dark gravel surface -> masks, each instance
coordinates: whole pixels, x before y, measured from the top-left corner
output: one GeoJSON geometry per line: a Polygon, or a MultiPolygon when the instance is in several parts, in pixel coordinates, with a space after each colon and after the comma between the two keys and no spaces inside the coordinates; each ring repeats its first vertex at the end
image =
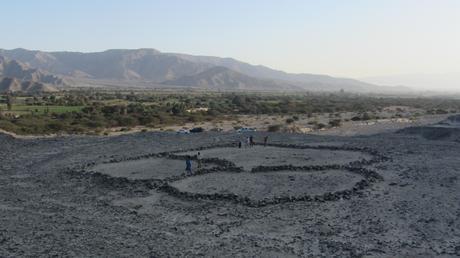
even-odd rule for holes
{"type": "MultiPolygon", "coordinates": [[[[355,137],[313,136],[289,134],[270,134],[270,143],[300,144],[337,143],[347,146],[373,149],[392,159],[368,166],[384,178],[349,199],[330,201],[284,203],[256,208],[221,200],[187,200],[175,197],[155,188],[129,181],[123,182],[108,180],[69,170],[74,167],[93,162],[97,163],[158,152],[186,150],[199,147],[235,142],[238,136],[234,134],[207,133],[191,135],[176,135],[172,133],[143,133],[114,137],[71,137],[47,139],[21,140],[0,134],[0,257],[40,256],[165,257],[203,256],[220,257],[384,257],[460,257],[460,143],[449,140],[430,140],[416,135],[394,134],[355,137]]],[[[255,133],[256,139],[262,139],[263,133],[255,133]]]]}

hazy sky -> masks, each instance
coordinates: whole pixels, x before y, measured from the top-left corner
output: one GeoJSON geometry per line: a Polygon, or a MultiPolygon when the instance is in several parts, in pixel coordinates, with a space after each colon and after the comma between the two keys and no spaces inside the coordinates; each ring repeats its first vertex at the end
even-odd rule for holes
{"type": "Polygon", "coordinates": [[[19,47],[44,50],[97,51],[113,48],[155,48],[164,52],[175,52],[236,58],[254,64],[260,64],[291,72],[317,73],[358,78],[372,76],[407,74],[460,74],[460,1],[454,0],[335,0],[308,1],[304,0],[132,0],[127,1],[83,0],[66,1],[60,0],[9,0],[1,2],[0,29],[1,33],[0,48],[10,49],[19,47]]]}

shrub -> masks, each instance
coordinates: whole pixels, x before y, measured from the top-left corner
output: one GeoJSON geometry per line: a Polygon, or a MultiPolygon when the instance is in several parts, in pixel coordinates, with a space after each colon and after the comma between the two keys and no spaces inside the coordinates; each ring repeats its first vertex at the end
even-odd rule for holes
{"type": "Polygon", "coordinates": [[[366,121],[367,120],[371,120],[372,118],[371,114],[370,116],[369,113],[365,112],[362,117],[362,120],[366,121]]]}
{"type": "Polygon", "coordinates": [[[319,129],[317,130],[322,129],[326,127],[326,125],[322,123],[319,123],[315,125],[315,129],[319,129]]]}
{"type": "Polygon", "coordinates": [[[351,118],[351,121],[359,121],[362,119],[358,116],[355,116],[351,118]]]}
{"type": "Polygon", "coordinates": [[[272,125],[268,126],[268,131],[271,132],[279,132],[281,130],[282,126],[283,125],[276,124],[278,125],[272,125]]]}
{"type": "Polygon", "coordinates": [[[448,111],[442,109],[438,109],[434,112],[437,114],[448,114],[448,111]]]}
{"type": "Polygon", "coordinates": [[[341,125],[341,119],[334,119],[329,121],[329,126],[332,127],[337,127],[341,125]]]}

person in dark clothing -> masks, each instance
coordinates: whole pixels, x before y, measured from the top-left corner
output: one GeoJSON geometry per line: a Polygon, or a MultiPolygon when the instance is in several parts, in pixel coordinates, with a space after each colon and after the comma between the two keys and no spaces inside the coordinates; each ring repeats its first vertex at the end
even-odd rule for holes
{"type": "Polygon", "coordinates": [[[238,144],[238,148],[240,148],[241,150],[242,146],[242,141],[239,141],[238,144]]]}
{"type": "Polygon", "coordinates": [[[189,156],[187,156],[186,161],[186,166],[185,170],[187,174],[188,175],[192,175],[192,164],[191,157],[189,156]]]}
{"type": "Polygon", "coordinates": [[[197,169],[201,169],[202,167],[201,154],[202,153],[198,152],[196,157],[197,163],[197,169]]]}
{"type": "Polygon", "coordinates": [[[254,139],[252,135],[249,137],[249,142],[251,147],[254,146],[254,139]]]}
{"type": "Polygon", "coordinates": [[[265,136],[264,139],[264,145],[266,148],[268,140],[268,136],[265,136]]]}

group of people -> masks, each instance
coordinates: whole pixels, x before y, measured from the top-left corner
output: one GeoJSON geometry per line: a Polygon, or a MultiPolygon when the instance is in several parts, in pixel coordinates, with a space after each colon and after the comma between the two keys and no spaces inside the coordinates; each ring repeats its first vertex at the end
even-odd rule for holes
{"type": "MultiPolygon", "coordinates": [[[[188,155],[185,162],[186,166],[185,170],[187,175],[189,176],[193,175],[192,162],[192,156],[188,155]]],[[[201,169],[202,167],[201,153],[199,151],[194,157],[197,163],[197,169],[201,169]]],[[[255,144],[254,138],[252,135],[246,138],[246,147],[253,147],[255,144]]],[[[268,136],[264,136],[263,140],[264,146],[267,146],[268,140],[268,136]]],[[[243,146],[243,141],[240,140],[238,143],[238,148],[242,148],[243,146]]]]}
{"type": "MultiPolygon", "coordinates": [[[[244,146],[249,147],[253,147],[255,144],[254,138],[251,134],[251,136],[247,137],[245,143],[247,144],[244,146]]],[[[264,136],[263,140],[264,146],[267,146],[268,140],[268,136],[264,136]]],[[[243,141],[240,140],[238,143],[238,148],[242,148],[243,146],[243,141]]]]}

